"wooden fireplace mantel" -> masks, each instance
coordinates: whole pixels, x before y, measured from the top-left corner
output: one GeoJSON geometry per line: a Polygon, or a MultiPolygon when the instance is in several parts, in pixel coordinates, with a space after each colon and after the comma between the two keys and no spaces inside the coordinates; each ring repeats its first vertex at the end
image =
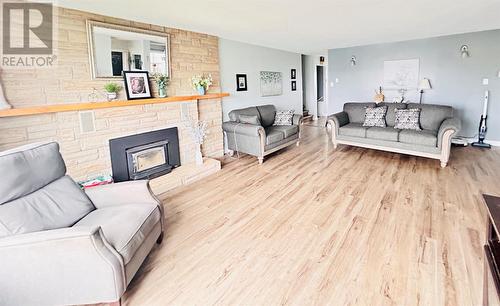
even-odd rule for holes
{"type": "Polygon", "coordinates": [[[212,93],[214,94],[183,96],[175,96],[163,98],[155,98],[105,102],[93,102],[81,103],[65,104],[43,105],[28,107],[7,109],[5,110],[0,110],[0,118],[41,114],[62,112],[77,111],[99,109],[118,107],[134,106],[138,105],[151,104],[168,103],[197,100],[216,99],[229,96],[229,93],[212,93]]]}

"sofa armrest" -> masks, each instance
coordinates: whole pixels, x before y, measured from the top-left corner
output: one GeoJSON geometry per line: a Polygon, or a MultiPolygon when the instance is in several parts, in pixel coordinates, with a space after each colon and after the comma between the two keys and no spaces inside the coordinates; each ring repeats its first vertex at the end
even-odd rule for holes
{"type": "Polygon", "coordinates": [[[331,124],[332,122],[334,126],[333,127],[335,130],[335,134],[338,135],[338,129],[343,126],[349,123],[349,118],[347,113],[343,111],[332,115],[327,118],[327,124],[329,120],[331,124]]]}
{"type": "Polygon", "coordinates": [[[299,114],[294,114],[293,118],[292,119],[292,124],[294,125],[298,125],[300,129],[300,126],[302,123],[303,116],[299,114]]]}
{"type": "Polygon", "coordinates": [[[88,188],[85,191],[87,195],[93,203],[96,208],[101,208],[109,206],[132,204],[152,204],[161,206],[159,201],[151,191],[148,180],[139,180],[135,181],[131,181],[105,185],[88,188]]]}
{"type": "Polygon", "coordinates": [[[264,133],[265,136],[265,131],[263,127],[262,126],[243,123],[240,123],[232,121],[228,121],[223,123],[223,130],[227,133],[232,133],[245,135],[250,136],[259,137],[260,133],[264,133]]]}
{"type": "Polygon", "coordinates": [[[75,227],[43,231],[11,236],[0,239],[0,271],[0,305],[57,305],[111,302],[118,300],[126,289],[126,280],[122,257],[116,251],[105,239],[99,227],[92,228],[75,226],[75,227]]]}
{"type": "Polygon", "coordinates": [[[444,146],[442,144],[447,145],[451,144],[451,140],[452,136],[459,132],[461,128],[461,121],[459,118],[453,117],[455,118],[449,118],[443,121],[439,129],[438,134],[438,147],[440,148],[444,146]],[[447,133],[450,135],[446,138],[448,139],[444,139],[445,134],[448,131],[452,131],[447,133]],[[448,144],[444,144],[443,141],[445,140],[449,142],[448,144]]]}

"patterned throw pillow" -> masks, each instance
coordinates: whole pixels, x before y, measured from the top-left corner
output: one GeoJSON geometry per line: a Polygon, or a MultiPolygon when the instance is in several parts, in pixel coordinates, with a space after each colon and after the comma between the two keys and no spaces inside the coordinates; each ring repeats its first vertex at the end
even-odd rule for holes
{"type": "Polygon", "coordinates": [[[293,125],[293,120],[294,110],[289,110],[285,111],[277,111],[275,115],[275,119],[273,125],[276,126],[282,126],[293,125]]]}
{"type": "Polygon", "coordinates": [[[417,108],[412,109],[395,109],[395,124],[394,128],[396,129],[419,130],[421,130],[420,125],[420,114],[421,110],[417,108]]]}
{"type": "Polygon", "coordinates": [[[379,107],[366,107],[365,110],[365,119],[363,125],[365,127],[386,127],[386,122],[385,118],[387,111],[387,106],[381,106],[379,107]]]}

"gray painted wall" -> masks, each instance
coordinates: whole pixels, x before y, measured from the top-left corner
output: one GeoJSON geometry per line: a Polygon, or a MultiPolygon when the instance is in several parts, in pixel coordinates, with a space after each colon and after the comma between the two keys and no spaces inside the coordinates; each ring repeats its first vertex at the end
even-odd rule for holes
{"type": "Polygon", "coordinates": [[[463,127],[460,135],[471,137],[477,134],[478,122],[482,111],[484,91],[490,89],[490,97],[488,113],[488,129],[487,139],[494,141],[500,141],[500,79],[497,75],[500,68],[500,30],[487,31],[400,42],[329,50],[329,78],[330,82],[329,101],[329,109],[331,114],[342,110],[343,103],[350,101],[372,101],[375,89],[383,82],[383,61],[389,60],[420,58],[420,79],[429,77],[433,89],[425,92],[423,102],[428,103],[452,105],[462,120],[463,127]],[[468,44],[471,57],[463,59],[460,54],[459,49],[462,44],[468,44]],[[357,57],[357,65],[352,67],[349,62],[352,55],[357,57]],[[489,78],[489,86],[482,85],[482,78],[489,78]],[[337,77],[339,82],[335,83],[337,77]]]}
{"type": "Polygon", "coordinates": [[[274,104],[278,109],[285,110],[293,109],[297,113],[302,113],[302,89],[301,54],[289,52],[243,43],[225,39],[219,39],[219,46],[220,67],[221,79],[221,88],[223,92],[229,92],[230,96],[223,99],[223,117],[224,121],[228,121],[228,114],[231,110],[251,106],[267,104],[274,104]],[[273,71],[282,73],[283,81],[283,95],[275,96],[262,97],[260,91],[260,71],[273,71]],[[236,91],[236,74],[247,74],[248,91],[236,91]],[[291,81],[290,74],[292,68],[297,70],[297,91],[291,91],[291,81]]]}

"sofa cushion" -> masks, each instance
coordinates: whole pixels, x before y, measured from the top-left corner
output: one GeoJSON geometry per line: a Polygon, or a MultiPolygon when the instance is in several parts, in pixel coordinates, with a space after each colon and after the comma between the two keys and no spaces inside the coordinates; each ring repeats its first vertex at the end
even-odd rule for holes
{"type": "Polygon", "coordinates": [[[343,110],[347,113],[349,118],[349,122],[354,123],[362,123],[364,122],[365,114],[365,108],[368,107],[374,107],[377,105],[374,103],[345,103],[344,106],[343,110]]]}
{"type": "Polygon", "coordinates": [[[59,152],[59,145],[54,142],[49,143],[39,143],[22,146],[8,151],[0,152],[0,169],[2,169],[2,182],[0,185],[0,205],[29,194],[64,176],[66,172],[66,168],[63,159],[59,152]]]}
{"type": "Polygon", "coordinates": [[[397,142],[398,141],[398,137],[400,130],[389,127],[381,128],[383,127],[371,127],[367,129],[366,134],[366,138],[375,139],[385,140],[388,141],[393,141],[397,142]]]}
{"type": "Polygon", "coordinates": [[[261,125],[260,120],[258,115],[248,115],[240,114],[239,117],[239,122],[242,123],[250,124],[255,125],[261,125]]]}
{"type": "Polygon", "coordinates": [[[27,195],[9,202],[0,205],[0,237],[31,232],[69,227],[76,223],[82,218],[95,209],[93,205],[86,195],[72,179],[68,175],[63,177],[27,195]]]}
{"type": "Polygon", "coordinates": [[[271,144],[282,140],[285,138],[284,133],[278,126],[270,126],[265,129],[266,133],[266,145],[270,145],[271,144]]]}
{"type": "Polygon", "coordinates": [[[437,147],[437,135],[435,131],[425,130],[415,131],[417,130],[401,130],[399,133],[399,142],[411,144],[415,144],[425,146],[437,147]]]}
{"type": "Polygon", "coordinates": [[[161,214],[157,205],[151,204],[129,204],[123,205],[111,206],[95,210],[74,225],[77,226],[101,226],[105,238],[116,250],[123,257],[124,265],[128,263],[148,235],[157,223],[160,222],[161,214]]]}
{"type": "Polygon", "coordinates": [[[394,127],[395,123],[395,109],[406,109],[408,104],[404,103],[389,103],[385,102],[383,103],[378,104],[378,106],[387,106],[387,110],[385,119],[386,121],[387,126],[394,127]]]}
{"type": "Polygon", "coordinates": [[[358,137],[366,138],[366,131],[369,127],[364,127],[363,128],[362,123],[350,123],[348,124],[343,126],[339,128],[339,135],[358,137]]]}
{"type": "Polygon", "coordinates": [[[260,120],[263,127],[268,127],[273,125],[275,118],[276,110],[274,105],[263,105],[261,106],[257,106],[258,111],[260,115],[260,120]]]}
{"type": "Polygon", "coordinates": [[[288,126],[273,126],[273,129],[275,129],[283,132],[284,134],[284,138],[287,138],[293,135],[298,133],[298,126],[296,125],[292,125],[288,126]]]}
{"type": "Polygon", "coordinates": [[[420,124],[422,129],[435,131],[439,130],[441,123],[446,119],[453,117],[453,109],[451,106],[428,104],[423,104],[409,103],[408,108],[421,108],[420,120],[420,124]]]}
{"type": "Polygon", "coordinates": [[[368,127],[386,127],[386,120],[385,118],[387,110],[387,106],[382,106],[378,107],[369,107],[365,108],[365,119],[363,123],[363,126],[368,127]]]}
{"type": "Polygon", "coordinates": [[[259,119],[260,121],[260,114],[256,107],[254,106],[252,107],[250,107],[241,109],[237,109],[230,111],[228,115],[231,121],[240,122],[239,116],[242,115],[253,116],[257,116],[259,119]]]}

